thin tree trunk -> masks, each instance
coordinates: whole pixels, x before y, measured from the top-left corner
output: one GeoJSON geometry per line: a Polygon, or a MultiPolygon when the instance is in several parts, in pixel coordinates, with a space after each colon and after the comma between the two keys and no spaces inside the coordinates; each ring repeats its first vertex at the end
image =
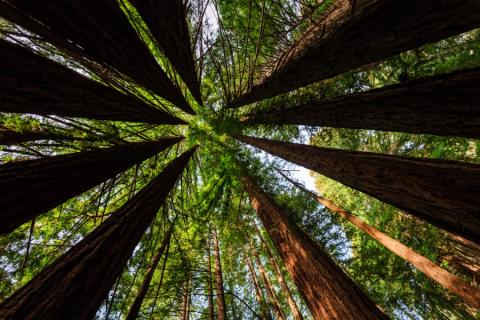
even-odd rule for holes
{"type": "Polygon", "coordinates": [[[190,312],[190,301],[191,291],[190,293],[191,280],[192,279],[188,278],[185,283],[184,293],[183,295],[182,304],[181,319],[184,320],[189,320],[190,312]]]}
{"type": "Polygon", "coordinates": [[[384,319],[388,318],[379,309],[362,291],[309,236],[295,225],[269,195],[256,185],[250,177],[244,175],[241,180],[250,197],[253,206],[281,256],[287,269],[292,277],[311,312],[314,319],[347,319],[363,320],[384,319]]]}
{"type": "Polygon", "coordinates": [[[127,315],[126,320],[133,320],[137,319],[140,310],[144,299],[150,286],[151,281],[153,277],[154,273],[163,254],[170,241],[173,230],[174,224],[172,223],[166,233],[161,245],[149,266],[147,270],[141,287],[127,315]]]}
{"type": "Polygon", "coordinates": [[[248,269],[250,273],[252,280],[254,286],[256,299],[260,307],[261,313],[264,319],[266,319],[271,320],[272,318],[266,303],[266,301],[259,283],[255,270],[251,261],[248,255],[246,253],[245,255],[248,269]]]}
{"type": "Polygon", "coordinates": [[[331,211],[337,214],[347,220],[356,227],[384,246],[396,255],[400,257],[418,269],[431,279],[439,284],[446,289],[460,296],[466,303],[475,308],[480,309],[480,289],[473,287],[466,283],[458,277],[444,269],[400,242],[390,237],[379,230],[369,225],[350,213],[339,207],[329,200],[322,197],[308,190],[297,182],[295,182],[280,172],[288,180],[298,188],[313,198],[319,203],[331,211]]]}
{"type": "Polygon", "coordinates": [[[456,270],[461,273],[469,275],[473,280],[475,282],[480,279],[480,245],[477,244],[458,236],[449,233],[444,241],[444,245],[440,247],[441,255],[441,259],[447,262],[456,270]]]}
{"type": "Polygon", "coordinates": [[[46,130],[40,129],[26,130],[18,131],[3,127],[0,124],[0,145],[8,145],[6,146],[16,145],[28,142],[43,140],[70,140],[68,141],[77,140],[83,140],[80,138],[75,138],[75,137],[52,132],[46,130]]]}
{"type": "Polygon", "coordinates": [[[249,124],[303,125],[342,128],[365,129],[406,132],[418,134],[431,134],[449,136],[458,136],[470,138],[480,138],[480,67],[451,73],[446,75],[426,78],[365,92],[342,96],[314,103],[310,103],[286,109],[282,108],[265,113],[253,114],[243,121],[249,124]]]}
{"type": "Polygon", "coordinates": [[[283,273],[278,264],[273,254],[257,226],[255,224],[255,228],[269,259],[269,261],[277,277],[277,279],[281,287],[283,293],[291,310],[292,315],[295,320],[303,320],[303,317],[293,297],[284,277],[283,273]]]}
{"type": "Polygon", "coordinates": [[[91,319],[104,300],[110,289],[120,275],[124,267],[145,231],[151,223],[159,209],[179,178],[196,148],[195,147],[186,152],[166,166],[164,170],[145,187],[97,228],[76,245],[36,276],[28,283],[0,304],[0,319],[21,319],[25,320],[42,319],[91,319]]]}
{"type": "Polygon", "coordinates": [[[338,8],[332,10],[312,27],[306,36],[296,43],[279,60],[273,72],[262,81],[232,103],[229,107],[236,107],[248,104],[281,94],[310,84],[386,58],[390,56],[470,30],[480,26],[480,3],[476,0],[406,0],[402,1],[392,0],[361,0],[351,1],[343,0],[338,8]]]}
{"type": "Polygon", "coordinates": [[[208,262],[207,270],[208,274],[207,284],[208,296],[208,302],[209,318],[210,320],[214,320],[215,319],[215,315],[213,301],[213,288],[212,284],[213,278],[211,268],[211,246],[210,239],[209,237],[207,246],[208,262]]]}
{"type": "Polygon", "coordinates": [[[453,161],[411,158],[372,153],[323,148],[299,144],[242,136],[236,136],[240,141],[250,144],[272,154],[312,170],[397,207],[436,226],[479,243],[480,239],[480,196],[480,165],[453,161]]]}
{"type": "Polygon", "coordinates": [[[5,234],[12,231],[22,224],[66,201],[70,198],[88,190],[106,180],[158,153],[177,143],[183,139],[179,137],[161,139],[153,142],[131,143],[106,149],[69,154],[46,158],[4,164],[0,166],[0,206],[2,210],[0,216],[0,234],[5,234]]]}
{"type": "Polygon", "coordinates": [[[218,237],[216,229],[213,229],[214,250],[215,264],[215,276],[217,303],[218,312],[217,319],[220,320],[226,320],[228,319],[227,315],[227,311],[226,307],[223,280],[221,265],[220,250],[219,248],[218,237]]]}
{"type": "Polygon", "coordinates": [[[35,54],[29,50],[0,39],[0,70],[0,93],[2,100],[0,107],[0,112],[23,113],[29,113],[43,115],[54,115],[95,119],[152,123],[157,124],[185,124],[185,122],[164,111],[159,110],[147,105],[136,97],[125,95],[114,89],[105,86],[53,61],[35,54]]]}
{"type": "Polygon", "coordinates": [[[274,311],[276,319],[286,320],[285,316],[282,310],[277,296],[269,279],[266,271],[256,249],[250,241],[250,247],[255,258],[262,278],[264,283],[267,290],[267,294],[271,306],[274,311]]]}

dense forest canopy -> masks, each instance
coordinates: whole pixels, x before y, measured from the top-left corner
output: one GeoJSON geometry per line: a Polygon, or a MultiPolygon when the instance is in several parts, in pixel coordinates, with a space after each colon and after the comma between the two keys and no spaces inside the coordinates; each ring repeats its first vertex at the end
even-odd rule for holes
{"type": "Polygon", "coordinates": [[[50,1],[0,0],[0,302],[0,319],[388,319],[480,319],[480,28],[480,4],[476,0],[406,1],[384,0],[172,0],[164,1],[144,0],[50,1]]]}

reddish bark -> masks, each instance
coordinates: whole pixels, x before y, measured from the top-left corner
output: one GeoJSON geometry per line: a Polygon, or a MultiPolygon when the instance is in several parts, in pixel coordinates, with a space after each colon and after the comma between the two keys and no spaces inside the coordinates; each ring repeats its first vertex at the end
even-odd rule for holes
{"type": "Polygon", "coordinates": [[[480,196],[480,165],[451,161],[403,157],[372,153],[331,149],[243,136],[236,136],[240,141],[245,142],[284,159],[305,167],[370,195],[380,200],[395,206],[438,227],[480,243],[480,196]]]}
{"type": "Polygon", "coordinates": [[[215,315],[213,301],[213,291],[212,280],[213,280],[211,268],[211,259],[210,240],[209,238],[207,246],[208,262],[207,268],[208,274],[207,284],[208,296],[208,302],[209,318],[210,320],[214,320],[215,319],[215,315]]]}
{"type": "Polygon", "coordinates": [[[122,172],[135,164],[139,163],[182,140],[184,138],[174,137],[151,142],[139,143],[132,143],[107,149],[76,153],[46,158],[4,164],[0,166],[0,206],[2,210],[0,217],[0,234],[9,233],[22,224],[51,209],[71,198],[122,172]]]}
{"type": "Polygon", "coordinates": [[[161,173],[102,224],[28,283],[0,304],[0,319],[32,320],[37,319],[92,319],[98,309],[116,280],[120,275],[138,242],[154,218],[159,209],[174,186],[195,150],[192,148],[170,163],[161,173]]]}
{"type": "Polygon", "coordinates": [[[282,258],[286,267],[315,319],[370,320],[387,318],[378,308],[361,290],[308,235],[301,230],[291,221],[283,210],[276,204],[274,200],[255,184],[249,176],[243,176],[242,182],[250,197],[251,202],[264,226],[282,258]]]}
{"type": "Polygon", "coordinates": [[[256,299],[258,304],[259,304],[261,311],[261,313],[264,319],[271,320],[272,318],[268,309],[262,290],[259,284],[257,276],[254,268],[249,256],[247,254],[246,256],[246,260],[247,266],[251,276],[255,292],[256,299]]]}
{"type": "Polygon", "coordinates": [[[218,310],[217,319],[220,320],[224,320],[228,319],[227,316],[227,310],[225,300],[225,296],[224,289],[222,272],[220,254],[217,231],[214,228],[213,234],[214,246],[215,268],[215,278],[216,290],[217,312],[218,310]]]}

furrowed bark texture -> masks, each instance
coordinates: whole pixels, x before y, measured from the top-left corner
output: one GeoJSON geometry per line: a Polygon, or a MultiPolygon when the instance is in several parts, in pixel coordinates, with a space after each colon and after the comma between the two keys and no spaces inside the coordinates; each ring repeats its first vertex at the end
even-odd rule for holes
{"type": "Polygon", "coordinates": [[[183,139],[178,137],[161,139],[153,142],[135,143],[104,149],[70,154],[46,158],[4,164],[0,166],[0,206],[2,210],[0,216],[0,234],[5,234],[11,232],[22,224],[51,209],[71,198],[122,172],[135,164],[139,163],[177,143],[183,139]]]}
{"type": "Polygon", "coordinates": [[[480,289],[471,286],[458,277],[439,266],[423,256],[377,229],[371,226],[332,202],[308,190],[298,183],[293,181],[284,175],[287,179],[297,187],[310,196],[323,206],[347,220],[356,227],[384,246],[398,256],[414,266],[431,279],[446,289],[458,295],[468,304],[474,308],[480,309],[480,289]]]}
{"type": "Polygon", "coordinates": [[[480,245],[472,242],[461,237],[452,234],[448,234],[446,240],[445,238],[444,243],[440,248],[440,256],[442,260],[446,261],[456,270],[461,273],[468,274],[473,279],[480,279],[480,245]]]}
{"type": "Polygon", "coordinates": [[[150,264],[147,270],[141,287],[132,305],[126,318],[126,320],[133,320],[137,319],[140,310],[144,299],[150,286],[151,281],[153,277],[155,271],[166,248],[170,241],[173,230],[173,222],[167,231],[161,245],[153,259],[150,264]]]}
{"type": "Polygon", "coordinates": [[[54,115],[95,119],[152,123],[159,124],[185,124],[185,122],[163,111],[151,107],[134,97],[125,95],[116,90],[89,79],[55,62],[37,55],[27,49],[21,47],[0,39],[0,89],[2,100],[0,107],[0,112],[27,113],[43,115],[54,115]]]}
{"type": "Polygon", "coordinates": [[[47,41],[59,47],[89,59],[126,75],[142,86],[156,93],[185,111],[190,113],[194,113],[180,91],[172,82],[157,63],[147,47],[139,37],[116,0],[85,1],[79,0],[49,1],[11,0],[5,0],[0,3],[0,16],[38,35],[47,41]]]}
{"type": "Polygon", "coordinates": [[[470,30],[480,26],[480,2],[476,0],[406,0],[402,1],[392,0],[357,0],[355,1],[339,1],[343,4],[322,18],[306,37],[307,39],[295,44],[289,52],[283,55],[275,70],[260,83],[254,86],[246,93],[230,104],[230,107],[237,107],[275,96],[348,71],[383,59],[396,54],[470,30]]]}
{"type": "Polygon", "coordinates": [[[292,277],[312,314],[314,319],[359,320],[388,319],[377,307],[361,290],[331,259],[311,238],[290,221],[285,212],[260,188],[256,185],[250,177],[244,175],[242,182],[250,197],[251,202],[264,226],[271,238],[283,260],[287,269],[292,277]]]}
{"type": "Polygon", "coordinates": [[[92,319],[98,309],[123,269],[134,249],[183,171],[195,149],[191,149],[171,162],[161,173],[102,224],[75,246],[36,276],[28,283],[0,304],[0,318],[17,320],[56,319],[60,320],[67,319],[75,320],[92,319]]]}
{"type": "Polygon", "coordinates": [[[246,121],[247,123],[264,124],[322,126],[340,128],[367,129],[405,132],[417,134],[429,134],[475,138],[480,138],[480,67],[444,75],[422,79],[365,92],[348,95],[285,109],[281,108],[270,112],[250,116],[246,121]]]}
{"type": "Polygon", "coordinates": [[[133,0],[132,3],[136,8],[149,28],[154,38],[164,53],[178,72],[183,80],[198,103],[202,104],[199,81],[198,82],[191,45],[190,34],[188,28],[186,7],[182,0],[159,1],[151,0],[133,0]]]}
{"type": "Polygon", "coordinates": [[[241,141],[247,143],[279,157],[312,170],[399,208],[436,226],[479,243],[480,237],[480,165],[452,161],[402,157],[373,153],[339,150],[243,136],[236,136],[241,141]]]}
{"type": "Polygon", "coordinates": [[[216,290],[217,312],[217,320],[227,320],[227,310],[225,301],[225,297],[222,272],[220,255],[220,251],[219,247],[217,231],[214,228],[213,233],[214,246],[215,268],[215,276],[216,290]]]}

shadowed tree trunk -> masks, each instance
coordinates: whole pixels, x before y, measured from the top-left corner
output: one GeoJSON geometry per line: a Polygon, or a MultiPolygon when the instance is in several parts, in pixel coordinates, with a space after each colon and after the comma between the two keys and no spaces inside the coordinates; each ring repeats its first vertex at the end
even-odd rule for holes
{"type": "Polygon", "coordinates": [[[195,150],[193,147],[166,166],[162,172],[96,229],[40,273],[24,286],[0,304],[0,319],[22,319],[26,320],[43,319],[92,319],[116,280],[120,275],[124,267],[145,231],[151,223],[159,209],[174,186],[195,150]]]}
{"type": "Polygon", "coordinates": [[[198,103],[202,104],[199,82],[197,78],[191,46],[186,13],[186,6],[182,0],[159,1],[151,0],[133,0],[132,3],[136,8],[152,33],[154,38],[164,53],[178,72],[188,87],[190,91],[198,103]]]}
{"type": "Polygon", "coordinates": [[[228,319],[227,316],[227,311],[226,307],[223,280],[221,264],[220,252],[217,232],[214,227],[213,232],[214,249],[215,265],[215,276],[217,304],[217,309],[218,313],[217,318],[219,320],[224,320],[228,319]]]}
{"type": "Polygon", "coordinates": [[[77,140],[84,140],[81,138],[77,138],[75,137],[49,131],[41,128],[37,128],[27,129],[20,131],[12,130],[1,125],[0,126],[0,145],[16,145],[28,142],[44,140],[66,140],[70,141],[77,140]]]}
{"type": "Polygon", "coordinates": [[[480,239],[480,196],[480,165],[451,161],[403,157],[372,153],[323,148],[305,145],[244,136],[236,136],[240,141],[250,144],[274,155],[312,170],[399,208],[436,226],[479,243],[480,239]]]}
{"type": "Polygon", "coordinates": [[[80,56],[96,62],[107,68],[123,73],[142,86],[151,90],[185,111],[193,114],[194,112],[186,101],[181,92],[172,82],[158,64],[143,41],[139,37],[120,7],[118,2],[114,0],[101,0],[93,2],[87,2],[80,0],[67,0],[56,2],[42,2],[26,0],[8,0],[0,2],[0,16],[14,23],[59,47],[80,56]]]}
{"type": "Polygon", "coordinates": [[[162,256],[166,248],[170,241],[173,230],[174,225],[173,221],[166,233],[161,245],[149,266],[147,270],[141,287],[132,305],[126,318],[126,320],[133,320],[137,319],[140,310],[144,299],[146,295],[148,290],[155,271],[162,256]]]}
{"type": "Polygon", "coordinates": [[[256,299],[261,311],[261,313],[264,319],[266,319],[271,320],[272,318],[270,313],[264,296],[257,277],[255,270],[248,254],[245,254],[247,266],[251,276],[255,292],[256,299]]]}
{"type": "Polygon", "coordinates": [[[232,103],[229,107],[236,107],[248,104],[281,94],[383,59],[396,54],[470,30],[480,26],[480,2],[476,0],[406,0],[402,1],[392,0],[359,0],[353,1],[341,0],[339,6],[329,11],[309,29],[303,38],[298,41],[285,53],[279,58],[273,71],[262,81],[232,103]]]}
{"type": "Polygon", "coordinates": [[[422,272],[431,279],[439,284],[446,289],[460,296],[466,303],[475,308],[480,309],[480,289],[473,287],[466,283],[458,277],[444,269],[400,242],[390,237],[379,230],[369,225],[350,213],[339,207],[329,200],[317,195],[278,171],[283,176],[298,188],[313,198],[319,203],[331,211],[337,214],[347,220],[356,227],[377,241],[388,249],[393,253],[408,262],[422,272]]]}
{"type": "Polygon", "coordinates": [[[22,224],[51,209],[71,198],[87,190],[158,153],[177,143],[183,139],[179,137],[161,139],[153,142],[131,143],[106,149],[90,151],[4,164],[0,166],[0,206],[2,210],[0,216],[0,234],[5,234],[11,232],[22,224]]]}
{"type": "Polygon", "coordinates": [[[158,124],[186,124],[185,122],[165,112],[147,105],[137,98],[125,95],[116,90],[89,79],[82,75],[55,62],[35,54],[29,50],[0,39],[0,70],[0,93],[2,97],[1,112],[26,113],[45,115],[54,115],[95,119],[151,123],[158,124]]]}
{"type": "Polygon", "coordinates": [[[440,254],[441,259],[445,261],[458,272],[469,275],[476,283],[476,280],[480,279],[480,245],[477,244],[458,236],[449,233],[443,242],[444,244],[439,248],[441,253],[440,254]]]}
{"type": "Polygon", "coordinates": [[[250,197],[251,202],[259,217],[282,258],[286,267],[309,308],[314,319],[332,319],[359,320],[388,319],[378,308],[362,291],[309,236],[296,226],[270,196],[257,186],[249,176],[243,176],[241,180],[250,197]]]}
{"type": "Polygon", "coordinates": [[[212,284],[213,278],[211,270],[211,246],[210,239],[209,237],[207,245],[208,263],[207,269],[208,275],[207,292],[208,290],[208,302],[209,318],[210,320],[214,320],[215,319],[215,315],[213,301],[213,288],[212,284]]]}
{"type": "Polygon", "coordinates": [[[270,112],[250,115],[245,122],[249,124],[301,125],[342,128],[365,129],[406,132],[418,134],[429,134],[475,138],[480,138],[480,68],[476,68],[439,76],[422,79],[365,92],[348,95],[286,109],[278,108],[270,112]]]}

